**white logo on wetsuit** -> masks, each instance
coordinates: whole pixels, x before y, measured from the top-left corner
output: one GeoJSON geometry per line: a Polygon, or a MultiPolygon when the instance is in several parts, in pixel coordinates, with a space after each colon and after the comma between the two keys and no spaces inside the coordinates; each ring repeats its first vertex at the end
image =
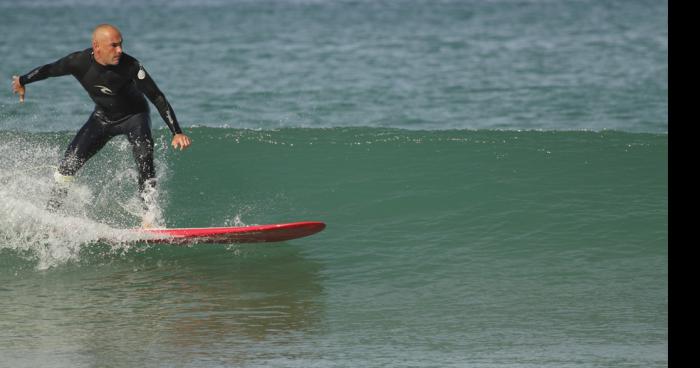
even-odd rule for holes
{"type": "Polygon", "coordinates": [[[138,79],[143,80],[146,76],[145,70],[144,70],[142,66],[141,66],[137,74],[138,79]]]}
{"type": "Polygon", "coordinates": [[[105,86],[99,85],[97,85],[93,86],[99,88],[102,93],[108,95],[115,95],[115,94],[112,90],[105,86]]]}
{"type": "Polygon", "coordinates": [[[31,79],[32,78],[40,71],[40,68],[36,68],[36,69],[32,71],[32,72],[27,75],[27,79],[31,79]]]}
{"type": "Polygon", "coordinates": [[[171,125],[174,124],[169,110],[167,111],[166,112],[166,117],[168,121],[171,125]]]}

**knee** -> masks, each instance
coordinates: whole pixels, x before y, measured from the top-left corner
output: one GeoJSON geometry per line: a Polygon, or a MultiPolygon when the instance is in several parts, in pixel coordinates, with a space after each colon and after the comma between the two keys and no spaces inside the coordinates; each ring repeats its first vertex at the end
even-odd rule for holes
{"type": "Polygon", "coordinates": [[[154,144],[152,140],[147,138],[143,138],[141,139],[137,139],[132,142],[133,153],[137,159],[147,159],[153,155],[154,151],[154,144]]]}
{"type": "Polygon", "coordinates": [[[151,177],[146,178],[142,177],[139,181],[139,189],[142,198],[151,197],[156,190],[156,182],[155,178],[151,177]]]}

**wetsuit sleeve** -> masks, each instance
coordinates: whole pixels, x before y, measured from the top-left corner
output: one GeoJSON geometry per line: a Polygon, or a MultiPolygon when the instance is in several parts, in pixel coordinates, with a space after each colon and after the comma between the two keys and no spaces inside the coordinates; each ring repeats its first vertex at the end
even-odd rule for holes
{"type": "Polygon", "coordinates": [[[182,134],[182,131],[172,108],[165,96],[159,89],[145,69],[140,65],[134,79],[139,90],[144,93],[151,102],[156,107],[164,121],[173,134],[182,134]]]}
{"type": "Polygon", "coordinates": [[[19,81],[22,86],[51,77],[62,76],[75,73],[78,66],[80,52],[75,52],[52,63],[38,67],[26,74],[21,76],[19,81]]]}

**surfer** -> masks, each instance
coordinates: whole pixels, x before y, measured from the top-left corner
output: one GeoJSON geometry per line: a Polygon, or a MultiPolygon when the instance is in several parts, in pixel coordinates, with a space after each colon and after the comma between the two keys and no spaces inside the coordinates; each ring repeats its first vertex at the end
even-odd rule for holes
{"type": "MultiPolygon", "coordinates": [[[[56,182],[47,205],[48,210],[55,211],[61,206],[68,192],[68,185],[72,182],[77,171],[112,138],[118,135],[126,135],[137,163],[139,192],[148,212],[155,189],[155,170],[153,160],[154,145],[151,133],[149,107],[144,95],[152,102],[173,135],[171,143],[174,149],[186,150],[191,144],[190,138],[182,132],[171,105],[138,60],[123,52],[123,41],[121,33],[114,25],[102,24],[94,29],[92,36],[92,48],[72,53],[52,63],[41,66],[22,76],[13,76],[12,85],[13,92],[19,95],[20,102],[24,102],[27,84],[58,76],[73,75],[87,92],[95,104],[94,110],[86,122],[69,144],[54,176],[56,182]]],[[[150,226],[148,218],[144,217],[143,227],[150,226]]]]}

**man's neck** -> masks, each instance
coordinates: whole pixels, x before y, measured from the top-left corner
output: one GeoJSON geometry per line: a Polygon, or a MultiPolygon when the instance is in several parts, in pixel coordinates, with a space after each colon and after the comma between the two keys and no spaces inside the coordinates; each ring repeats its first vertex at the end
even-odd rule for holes
{"type": "Polygon", "coordinates": [[[92,59],[98,64],[104,67],[108,67],[109,65],[101,61],[97,58],[95,54],[94,49],[93,49],[91,53],[92,59]]]}

